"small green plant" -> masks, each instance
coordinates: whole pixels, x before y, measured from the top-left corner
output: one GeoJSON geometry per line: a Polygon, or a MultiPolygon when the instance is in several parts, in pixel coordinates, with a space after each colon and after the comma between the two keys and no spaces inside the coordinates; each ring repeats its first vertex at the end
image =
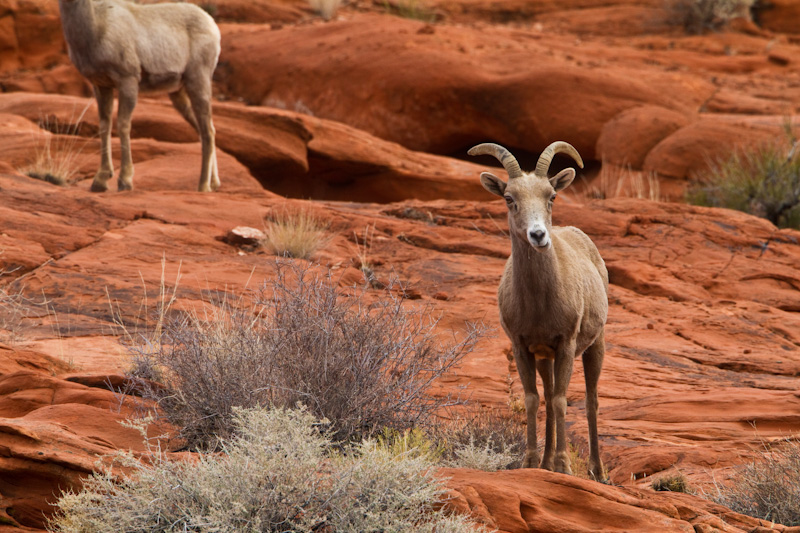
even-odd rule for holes
{"type": "Polygon", "coordinates": [[[651,483],[651,488],[656,491],[662,491],[677,492],[693,494],[694,490],[690,486],[685,476],[680,471],[675,473],[661,476],[655,479],[651,483]]]}
{"type": "Polygon", "coordinates": [[[218,5],[215,3],[206,2],[206,3],[199,4],[199,7],[209,14],[212,18],[216,18],[218,13],[218,5]]]}
{"type": "Polygon", "coordinates": [[[383,447],[390,453],[397,456],[409,454],[424,456],[433,463],[440,462],[445,452],[444,448],[441,444],[436,442],[425,433],[422,429],[418,428],[407,429],[400,431],[390,428],[385,428],[376,439],[379,446],[383,447]]]}
{"type": "Polygon", "coordinates": [[[708,30],[718,30],[728,25],[734,18],[750,16],[750,10],[757,0],[667,0],[667,6],[671,14],[671,21],[676,25],[683,26],[688,33],[698,34],[708,30]]]}
{"type": "Polygon", "coordinates": [[[753,149],[734,152],[730,157],[713,164],[708,174],[687,192],[687,198],[692,204],[734,209],[765,218],[779,227],[800,228],[800,158],[794,157],[788,159],[786,146],[782,144],[770,144],[753,149]]]}
{"type": "Polygon", "coordinates": [[[82,152],[87,142],[80,134],[83,117],[88,109],[88,105],[80,113],[76,119],[61,124],[55,116],[48,116],[39,120],[38,128],[34,134],[34,138],[36,145],[33,156],[28,165],[18,169],[22,174],[57,185],[62,186],[72,183],[75,179],[78,171],[78,158],[82,152]]]}
{"type": "Polygon", "coordinates": [[[317,216],[307,210],[301,209],[292,210],[288,209],[283,209],[275,212],[265,223],[265,237],[261,244],[265,249],[278,256],[302,259],[309,259],[329,242],[330,238],[327,232],[328,225],[317,216]]]}
{"type": "Polygon", "coordinates": [[[405,18],[417,20],[430,23],[436,21],[436,14],[425,4],[424,0],[386,0],[384,4],[386,11],[392,14],[405,18]]]}
{"type": "Polygon", "coordinates": [[[68,533],[210,531],[233,532],[293,532],[306,533],[326,531],[351,532],[403,531],[425,533],[473,533],[477,526],[463,516],[448,516],[442,505],[447,495],[442,481],[436,478],[433,464],[422,454],[392,452],[372,441],[365,441],[341,453],[321,427],[325,422],[315,419],[306,409],[244,409],[235,411],[236,437],[224,443],[220,454],[198,454],[195,460],[173,461],[157,447],[152,447],[142,462],[130,452],[119,452],[115,457],[116,474],[107,467],[83,481],[83,491],[63,493],[58,502],[58,511],[49,523],[49,531],[68,533]]]}
{"type": "Polygon", "coordinates": [[[795,438],[787,438],[775,443],[762,443],[761,455],[740,467],[726,484],[715,483],[716,494],[709,495],[712,499],[736,512],[789,526],[800,526],[800,442],[795,438]]]}

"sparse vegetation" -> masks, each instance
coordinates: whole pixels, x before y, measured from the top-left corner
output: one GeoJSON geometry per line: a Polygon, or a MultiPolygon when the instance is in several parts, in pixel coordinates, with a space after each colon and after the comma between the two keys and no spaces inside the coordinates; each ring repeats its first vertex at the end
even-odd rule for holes
{"type": "Polygon", "coordinates": [[[329,242],[330,237],[327,233],[327,224],[317,216],[307,210],[299,209],[284,209],[275,212],[266,222],[264,231],[265,235],[262,246],[273,254],[281,256],[302,259],[309,259],[329,242]]]}
{"type": "Polygon", "coordinates": [[[373,441],[365,441],[341,454],[321,427],[325,422],[316,419],[306,410],[275,409],[236,410],[233,419],[236,437],[221,444],[223,454],[200,455],[196,461],[173,461],[157,448],[151,448],[146,461],[141,461],[128,451],[116,454],[119,476],[106,467],[85,480],[82,492],[66,492],[58,501],[59,510],[49,525],[50,531],[88,533],[141,531],[308,532],[332,531],[343,532],[395,531],[451,533],[479,531],[465,516],[448,516],[440,507],[447,494],[442,481],[435,478],[433,465],[425,455],[405,452],[395,453],[373,441]]]}
{"type": "Polygon", "coordinates": [[[439,439],[442,443],[444,465],[490,471],[519,468],[524,454],[526,441],[525,427],[517,417],[505,417],[493,410],[483,409],[474,409],[464,413],[439,429],[439,439]]]}
{"type": "Polygon", "coordinates": [[[329,420],[332,437],[337,441],[359,440],[388,428],[399,430],[423,426],[439,408],[460,402],[456,398],[432,396],[428,390],[434,381],[458,363],[486,333],[482,327],[470,326],[462,338],[443,344],[435,332],[437,323],[428,307],[406,308],[391,287],[376,293],[363,288],[340,289],[331,273],[322,274],[305,264],[278,261],[275,280],[235,302],[228,299],[211,303],[204,314],[196,313],[166,319],[159,341],[137,347],[139,367],[147,370],[144,377],[163,376],[157,388],[141,380],[145,395],[157,401],[164,415],[179,429],[189,448],[218,449],[220,440],[231,437],[234,407],[306,405],[317,418],[329,420]]]}
{"type": "Polygon", "coordinates": [[[667,6],[671,13],[671,19],[674,24],[684,27],[687,32],[697,34],[709,30],[718,30],[728,25],[731,20],[740,17],[749,17],[749,13],[756,0],[667,0],[667,6]]]}
{"type": "Polygon", "coordinates": [[[375,224],[366,226],[361,240],[355,231],[353,236],[355,241],[355,259],[356,265],[361,271],[367,284],[374,286],[379,289],[379,284],[376,279],[374,269],[375,266],[371,258],[371,250],[374,237],[375,224]]]}
{"type": "Polygon", "coordinates": [[[675,473],[658,477],[651,482],[651,488],[656,491],[661,491],[678,492],[691,494],[695,492],[690,486],[685,476],[680,471],[675,473]]]}
{"type": "Polygon", "coordinates": [[[629,167],[617,166],[603,164],[599,174],[585,189],[584,194],[590,198],[599,199],[626,197],[662,201],[658,177],[653,173],[646,173],[634,171],[629,167]]]}
{"type": "Polygon", "coordinates": [[[86,145],[86,139],[80,136],[82,120],[88,108],[88,105],[80,113],[76,120],[71,120],[66,123],[62,123],[54,116],[48,116],[39,120],[38,129],[33,133],[36,147],[29,164],[19,169],[22,174],[60,186],[64,186],[70,184],[74,181],[79,169],[77,160],[86,145]]]}
{"type": "Polygon", "coordinates": [[[208,13],[211,17],[216,19],[218,12],[218,6],[216,3],[207,2],[199,4],[199,7],[208,13]]]}
{"type": "Polygon", "coordinates": [[[405,18],[417,20],[430,23],[436,21],[436,14],[425,4],[424,0],[386,0],[384,4],[387,12],[405,18]]]}
{"type": "Polygon", "coordinates": [[[687,197],[690,202],[697,205],[735,209],[765,218],[779,227],[800,228],[800,158],[787,158],[788,148],[783,144],[771,144],[748,150],[734,152],[730,157],[713,165],[708,174],[689,190],[687,197]]]}
{"type": "MultiPolygon", "coordinates": [[[[22,322],[30,306],[31,302],[24,294],[23,287],[13,282],[3,283],[0,287],[0,341],[13,343],[19,340],[22,335],[22,322]]],[[[6,270],[0,270],[0,281],[10,272],[6,270]]]]}
{"type": "Polygon", "coordinates": [[[309,0],[309,4],[312,10],[320,15],[325,20],[330,20],[334,18],[338,10],[341,6],[343,0],[309,0]]]}
{"type": "Polygon", "coordinates": [[[726,484],[716,484],[716,494],[709,495],[717,502],[737,512],[789,526],[800,526],[800,442],[795,438],[788,438],[775,443],[764,443],[762,452],[759,457],[742,466],[726,484]]]}

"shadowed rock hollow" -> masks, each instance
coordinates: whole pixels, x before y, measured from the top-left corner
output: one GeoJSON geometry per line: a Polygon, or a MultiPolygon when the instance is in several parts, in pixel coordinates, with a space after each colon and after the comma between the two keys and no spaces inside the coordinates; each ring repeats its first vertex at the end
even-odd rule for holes
{"type": "MultiPolygon", "coordinates": [[[[223,59],[217,74],[218,101],[214,107],[222,190],[210,196],[194,192],[201,148],[193,133],[163,97],[141,98],[133,117],[135,192],[90,194],[87,187],[99,161],[96,110],[65,55],[53,2],[1,2],[0,43],[0,160],[0,284],[23,292],[32,302],[0,352],[0,530],[40,528],[58,489],[77,485],[99,457],[120,448],[142,449],[139,434],[118,424],[129,413],[107,386],[120,386],[130,358],[120,343],[120,317],[129,328],[143,327],[143,299],[153,302],[163,277],[169,286],[180,272],[177,306],[185,310],[204,304],[206,290],[240,291],[274,274],[265,251],[228,244],[223,237],[235,226],[263,227],[264,217],[290,200],[327,220],[332,240],[314,259],[339,274],[342,286],[360,281],[357,245],[368,225],[376,228],[368,252],[380,280],[395,274],[414,288],[407,305],[433,304],[445,330],[479,319],[498,330],[437,386],[443,393],[466,388],[474,402],[504,412],[521,391],[507,340],[499,328],[495,291],[509,250],[505,207],[482,189],[477,178],[485,163],[451,158],[473,143],[493,140],[521,150],[523,165],[556,137],[574,143],[590,163],[583,187],[591,186],[601,162],[657,175],[664,195],[676,199],[712,155],[781,136],[783,117],[795,115],[800,101],[797,38],[782,21],[799,20],[791,2],[782,1],[760,14],[761,28],[693,36],[652,20],[664,16],[661,2],[535,2],[466,0],[430,3],[440,20],[432,24],[386,15],[382,5],[356,1],[324,24],[300,1],[217,2],[223,35],[223,59]],[[48,138],[55,153],[77,145],[74,182],[62,189],[21,174],[48,138]]],[[[488,473],[445,468],[455,507],[502,531],[766,531],[770,524],[739,515],[695,496],[651,492],[651,478],[679,471],[700,489],[752,456],[760,443],[800,432],[800,231],[779,230],[764,220],[735,212],[624,198],[590,201],[579,191],[558,197],[554,222],[579,227],[592,237],[608,265],[611,280],[606,362],[600,383],[600,445],[613,487],[535,469],[488,473]]],[[[579,450],[586,440],[582,367],[578,363],[568,392],[568,434],[579,450]]]]}

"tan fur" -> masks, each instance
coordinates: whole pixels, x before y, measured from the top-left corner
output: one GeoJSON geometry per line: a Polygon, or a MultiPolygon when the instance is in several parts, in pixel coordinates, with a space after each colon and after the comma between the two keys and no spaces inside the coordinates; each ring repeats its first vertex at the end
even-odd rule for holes
{"type": "Polygon", "coordinates": [[[512,249],[497,293],[502,326],[512,343],[515,361],[525,393],[528,443],[523,465],[571,474],[565,426],[566,396],[575,357],[582,354],[586,384],[586,410],[589,428],[590,472],[598,480],[604,475],[599,453],[597,430],[597,387],[604,355],[604,330],[608,307],[608,273],[599,252],[588,236],[577,228],[551,226],[552,199],[557,191],[569,186],[575,174],[574,169],[568,169],[551,178],[531,173],[512,179],[506,184],[495,176],[484,172],[481,177],[484,187],[494,194],[505,197],[509,205],[509,225],[512,249]],[[536,381],[536,369],[542,377],[546,407],[545,445],[541,460],[537,446],[537,414],[540,402],[536,381]],[[535,247],[527,235],[534,226],[530,221],[541,221],[549,235],[549,245],[535,247]]]}
{"type": "Polygon", "coordinates": [[[202,146],[202,165],[199,183],[199,191],[210,191],[219,188],[214,136],[215,132],[211,116],[211,78],[220,54],[220,32],[212,18],[196,5],[185,3],[172,3],[140,5],[123,0],[59,0],[63,31],[69,50],[69,55],[76,68],[93,84],[100,120],[101,164],[92,184],[92,191],[107,191],[107,182],[113,175],[110,142],[114,89],[119,91],[118,127],[122,149],[121,166],[118,182],[118,190],[132,190],[133,168],[130,149],[131,116],[140,91],[168,91],[175,107],[200,135],[202,146]]]}

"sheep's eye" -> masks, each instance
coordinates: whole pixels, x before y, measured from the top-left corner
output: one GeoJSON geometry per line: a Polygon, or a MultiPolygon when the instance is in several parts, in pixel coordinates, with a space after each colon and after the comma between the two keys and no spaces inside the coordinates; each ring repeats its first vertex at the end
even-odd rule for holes
{"type": "Polygon", "coordinates": [[[557,195],[554,192],[550,198],[550,203],[553,203],[555,200],[557,195]]]}
{"type": "Polygon", "coordinates": [[[505,195],[504,198],[508,206],[513,206],[514,204],[514,199],[509,195],[505,195]]]}

